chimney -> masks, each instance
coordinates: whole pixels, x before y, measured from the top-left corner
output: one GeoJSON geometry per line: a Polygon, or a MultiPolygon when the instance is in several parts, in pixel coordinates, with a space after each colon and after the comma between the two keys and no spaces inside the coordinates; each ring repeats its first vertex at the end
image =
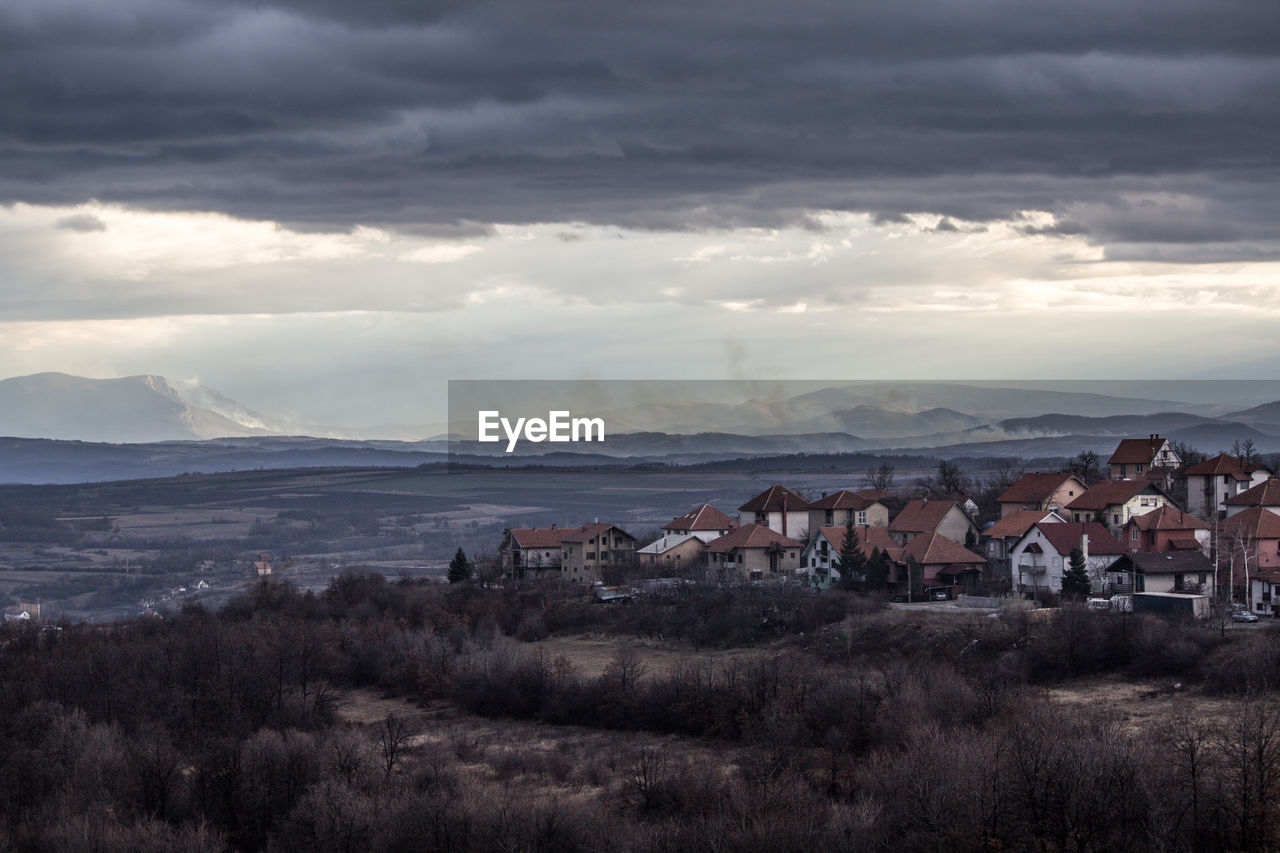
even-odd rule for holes
{"type": "Polygon", "coordinates": [[[1089,553],[1088,547],[1089,545],[1089,537],[1087,533],[1082,531],[1081,538],[1081,542],[1080,547],[1083,555],[1087,560],[1089,553]]]}
{"type": "Polygon", "coordinates": [[[552,530],[556,529],[556,523],[554,522],[552,522],[551,527],[552,530]]]}

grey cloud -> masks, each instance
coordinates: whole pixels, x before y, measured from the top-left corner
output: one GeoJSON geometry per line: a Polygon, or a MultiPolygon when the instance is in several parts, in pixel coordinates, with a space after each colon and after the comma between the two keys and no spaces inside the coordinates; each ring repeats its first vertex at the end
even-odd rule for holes
{"type": "Polygon", "coordinates": [[[1096,0],[1027,10],[1012,0],[973,6],[943,0],[914,5],[745,2],[594,4],[556,0],[352,4],[338,0],[119,1],[68,0],[58,15],[34,0],[16,0],[0,18],[0,201],[73,204],[91,198],[151,208],[215,210],[314,230],[375,223],[422,234],[499,222],[585,221],[633,228],[688,229],[804,223],[814,209],[868,210],[887,223],[918,211],[980,222],[1038,208],[1102,244],[1247,244],[1273,238],[1280,118],[1280,6],[1243,0],[1096,0]],[[1153,185],[1200,203],[1176,209],[1125,201],[1153,185]]]}
{"type": "Polygon", "coordinates": [[[102,219],[92,214],[84,213],[75,214],[59,218],[55,223],[55,228],[83,233],[107,231],[107,225],[102,219]]]}

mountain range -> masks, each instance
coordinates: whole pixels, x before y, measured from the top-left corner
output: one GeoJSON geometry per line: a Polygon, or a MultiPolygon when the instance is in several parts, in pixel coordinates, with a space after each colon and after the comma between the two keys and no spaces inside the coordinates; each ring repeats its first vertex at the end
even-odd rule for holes
{"type": "MultiPolygon", "coordinates": [[[[560,445],[521,443],[519,457],[535,457],[540,464],[577,464],[584,458],[616,457],[619,461],[688,464],[725,459],[792,454],[913,452],[939,456],[1065,457],[1086,449],[1108,456],[1119,438],[1157,433],[1213,453],[1235,441],[1252,439],[1260,452],[1280,452],[1280,401],[1260,402],[1272,383],[1260,383],[1251,405],[1241,407],[1188,395],[1190,402],[1155,393],[1151,398],[1114,396],[1071,388],[1063,390],[938,382],[843,383],[787,396],[729,402],[669,397],[593,411],[610,425],[605,444],[560,445]]],[[[246,407],[213,389],[150,375],[101,380],[44,372],[0,381],[0,437],[0,481],[67,482],[78,476],[99,480],[137,468],[135,476],[161,476],[172,471],[352,464],[409,466],[446,459],[448,452],[515,463],[502,444],[477,444],[465,425],[445,438],[421,428],[381,429],[375,441],[367,430],[304,426],[246,407]],[[137,445],[136,450],[112,450],[110,445],[137,445]],[[68,441],[88,443],[73,454],[68,441]]],[[[1173,383],[1142,387],[1177,391],[1173,383]]],[[[545,407],[548,396],[529,395],[545,407]]]]}

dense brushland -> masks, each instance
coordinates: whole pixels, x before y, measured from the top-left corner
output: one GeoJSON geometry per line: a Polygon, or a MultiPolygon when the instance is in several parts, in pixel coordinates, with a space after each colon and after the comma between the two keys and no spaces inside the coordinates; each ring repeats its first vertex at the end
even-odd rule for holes
{"type": "Polygon", "coordinates": [[[1280,706],[1268,691],[1280,683],[1280,639],[1273,631],[1220,631],[1065,607],[1048,622],[884,609],[881,602],[847,593],[680,585],[624,605],[595,604],[584,591],[548,583],[525,587],[389,582],[377,574],[347,572],[318,595],[275,582],[259,584],[215,613],[192,605],[170,620],[145,619],[109,626],[5,626],[0,638],[0,849],[121,850],[664,850],[753,849],[1265,850],[1280,842],[1280,706]],[[1103,703],[1065,704],[1054,694],[1119,678],[1143,680],[1164,711],[1143,720],[1103,703]],[[615,648],[602,666],[578,667],[572,649],[583,636],[615,648]],[[652,664],[655,645],[679,653],[652,664]]]}

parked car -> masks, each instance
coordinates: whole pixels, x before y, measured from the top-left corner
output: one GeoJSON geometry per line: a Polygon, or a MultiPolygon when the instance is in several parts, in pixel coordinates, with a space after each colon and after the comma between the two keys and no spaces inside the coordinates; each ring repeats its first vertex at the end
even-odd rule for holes
{"type": "Polygon", "coordinates": [[[1242,610],[1235,610],[1231,615],[1231,619],[1236,622],[1249,623],[1257,622],[1259,617],[1255,614],[1246,610],[1240,609],[1242,610]]]}

